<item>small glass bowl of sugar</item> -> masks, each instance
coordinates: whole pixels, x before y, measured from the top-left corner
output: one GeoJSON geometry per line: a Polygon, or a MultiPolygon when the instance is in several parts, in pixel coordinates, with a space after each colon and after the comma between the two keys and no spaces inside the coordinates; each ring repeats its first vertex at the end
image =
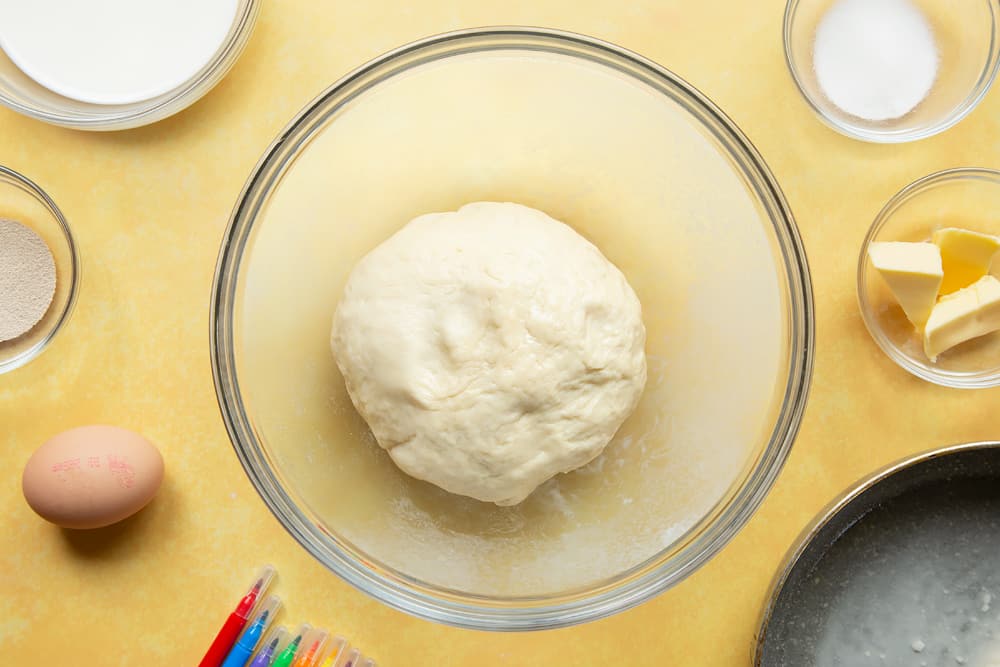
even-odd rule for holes
{"type": "Polygon", "coordinates": [[[1000,15],[1000,0],[962,0],[956,3],[939,0],[788,0],[784,20],[784,48],[788,67],[803,96],[824,122],[844,135],[870,142],[897,143],[926,138],[951,127],[971,112],[989,89],[1000,65],[1000,42],[996,31],[1000,15]]]}

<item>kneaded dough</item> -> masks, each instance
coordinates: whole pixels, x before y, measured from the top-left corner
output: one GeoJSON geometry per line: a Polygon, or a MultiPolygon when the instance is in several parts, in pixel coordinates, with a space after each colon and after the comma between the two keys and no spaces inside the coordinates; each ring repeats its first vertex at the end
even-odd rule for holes
{"type": "Polygon", "coordinates": [[[380,444],[404,472],[454,493],[502,505],[516,505],[551,476],[583,466],[600,454],[637,403],[646,382],[645,333],[639,300],[621,272],[593,245],[568,226],[535,209],[511,203],[478,202],[455,211],[419,216],[364,257],[351,273],[334,318],[330,345],[352,400],[380,444]]]}

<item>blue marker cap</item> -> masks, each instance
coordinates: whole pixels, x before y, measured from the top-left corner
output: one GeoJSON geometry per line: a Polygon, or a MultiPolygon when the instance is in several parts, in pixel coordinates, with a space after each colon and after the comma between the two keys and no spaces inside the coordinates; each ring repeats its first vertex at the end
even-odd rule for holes
{"type": "Polygon", "coordinates": [[[281,607],[281,602],[277,595],[271,595],[263,603],[258,606],[254,620],[249,624],[230,651],[221,667],[245,667],[261,638],[281,607]]]}

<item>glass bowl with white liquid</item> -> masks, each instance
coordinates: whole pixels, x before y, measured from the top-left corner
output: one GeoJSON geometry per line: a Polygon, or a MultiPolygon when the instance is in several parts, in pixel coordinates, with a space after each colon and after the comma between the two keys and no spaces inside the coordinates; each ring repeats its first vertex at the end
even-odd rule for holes
{"type": "Polygon", "coordinates": [[[875,143],[900,143],[929,137],[952,127],[972,111],[992,85],[1000,65],[1000,43],[997,32],[1000,19],[1000,0],[965,0],[961,2],[941,2],[937,0],[788,0],[784,14],[783,39],[786,63],[794,81],[808,104],[828,126],[850,137],[875,143]],[[875,57],[866,74],[865,58],[875,57]]]}
{"type": "Polygon", "coordinates": [[[445,624],[489,630],[527,630],[564,626],[610,615],[642,602],[685,578],[721,549],[750,517],[776,478],[799,427],[811,375],[814,328],[811,288],[806,259],[790,210],[760,155],[721,110],[673,73],[617,46],[573,34],[539,29],[487,28],[440,35],[398,49],[350,73],[309,104],[268,149],[239,199],[223,242],[213,290],[211,353],[219,403],[238,457],[266,504],[301,545],[341,578],[395,608],[445,624]],[[564,221],[597,245],[625,274],[644,307],[649,377],[643,398],[602,456],[578,471],[555,477],[516,507],[498,507],[447,493],[398,471],[353,408],[328,346],[332,316],[350,269],[362,256],[416,215],[485,200],[520,202],[564,221]]]}
{"type": "Polygon", "coordinates": [[[9,3],[0,9],[0,19],[16,15],[19,21],[0,26],[0,104],[33,118],[56,125],[83,130],[106,131],[128,129],[153,123],[184,110],[211,90],[229,72],[250,39],[260,8],[260,0],[231,0],[232,6],[216,2],[202,6],[188,1],[181,9],[169,3],[134,2],[115,0],[96,8],[90,3],[71,3],[9,3]],[[99,54],[106,48],[111,52],[89,58],[73,58],[74,50],[58,40],[62,34],[68,42],[99,54]],[[128,61],[119,71],[90,67],[87,63],[100,61],[100,57],[128,61]],[[93,42],[99,38],[81,29],[93,24],[104,28],[112,38],[104,45],[93,42]],[[189,11],[208,12],[198,31],[187,24],[189,11]],[[38,25],[47,10],[71,12],[73,16],[53,16],[48,24],[38,25]],[[98,10],[122,14],[97,23],[93,13],[98,10]],[[153,32],[148,51],[144,51],[142,28],[153,32]],[[176,33],[182,35],[175,46],[166,38],[176,33]],[[35,38],[38,33],[55,43],[35,38]],[[142,68],[132,67],[132,63],[144,63],[142,68]],[[161,29],[159,21],[171,29],[161,29]]]}

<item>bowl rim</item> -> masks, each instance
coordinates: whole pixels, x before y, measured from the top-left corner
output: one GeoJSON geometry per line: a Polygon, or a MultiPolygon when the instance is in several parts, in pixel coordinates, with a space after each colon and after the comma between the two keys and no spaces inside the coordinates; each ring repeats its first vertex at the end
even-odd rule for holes
{"type": "Polygon", "coordinates": [[[37,184],[22,174],[8,167],[0,165],[0,182],[7,180],[7,185],[18,188],[33,197],[47,209],[61,230],[70,258],[69,292],[61,313],[41,339],[29,348],[7,360],[0,359],[0,375],[23,366],[37,357],[44,351],[70,318],[76,304],[81,282],[81,264],[78,246],[68,222],[62,212],[50,196],[37,184]]]}
{"type": "Polygon", "coordinates": [[[349,72],[305,106],[278,135],[259,160],[240,195],[223,236],[213,284],[210,317],[210,351],[216,393],[224,423],[239,460],[261,498],[290,534],[322,564],[353,586],[393,608],[422,618],[469,629],[516,631],[556,628],[601,618],[639,604],[688,576],[728,543],[758,507],[783,466],[802,420],[813,368],[815,328],[812,288],[805,251],[790,209],[778,185],[755,147],[726,115],[687,82],[656,63],[609,42],[561,30],[530,27],[502,26],[465,29],[431,36],[394,49],[349,72]],[[625,64],[660,84],[663,94],[683,97],[693,108],[689,109],[730,153],[765,209],[773,230],[777,265],[785,271],[788,362],[780,409],[766,444],[750,472],[707,531],[689,543],[687,558],[667,574],[656,556],[623,574],[634,574],[624,585],[620,574],[614,585],[601,584],[581,597],[548,605],[538,598],[490,598],[440,589],[401,575],[394,579],[356,560],[329,533],[322,548],[309,537],[320,532],[298,508],[268,466],[241,399],[233,345],[233,313],[242,254],[263,200],[287,164],[330,113],[372,84],[387,78],[402,58],[446,47],[444,58],[469,51],[463,43],[489,40],[492,48],[546,44],[554,48],[583,50],[588,58],[604,57],[606,66],[625,64]]]}
{"type": "Polygon", "coordinates": [[[872,315],[872,308],[867,298],[868,278],[868,248],[885,225],[902,205],[933,187],[950,182],[973,179],[1000,187],[1000,170],[977,167],[958,167],[938,171],[922,177],[907,185],[889,199],[876,216],[863,239],[857,262],[856,295],[859,309],[865,326],[872,338],[884,353],[900,367],[919,378],[940,386],[961,389],[978,389],[1000,386],[1000,367],[977,372],[963,372],[949,371],[929,366],[906,354],[890,341],[872,315]]]}
{"type": "Polygon", "coordinates": [[[990,89],[1000,69],[1000,41],[998,37],[998,21],[1000,17],[1000,0],[984,0],[990,11],[990,29],[989,52],[985,64],[971,91],[947,116],[927,125],[903,131],[870,129],[860,125],[846,123],[828,114],[808,92],[799,74],[799,66],[792,53],[791,44],[796,12],[800,4],[809,0],[787,0],[783,17],[782,36],[785,63],[798,91],[822,122],[832,129],[848,137],[871,143],[893,144],[921,140],[938,134],[956,125],[975,109],[990,89]]]}
{"type": "Polygon", "coordinates": [[[1000,448],[1000,441],[990,441],[986,440],[963,443],[940,447],[905,456],[881,467],[857,480],[839,493],[814,516],[797,535],[783,557],[768,586],[765,596],[766,601],[758,615],[752,652],[752,667],[762,667],[762,652],[771,620],[780,595],[791,574],[820,532],[844,510],[855,501],[888,479],[917,465],[936,459],[965,452],[1000,448]]]}
{"type": "Polygon", "coordinates": [[[260,10],[261,0],[241,0],[234,21],[226,38],[209,61],[189,79],[172,90],[150,99],[119,105],[103,105],[86,103],[87,111],[54,111],[23,103],[12,97],[0,86],[0,103],[18,113],[53,125],[81,130],[100,131],[113,131],[133,128],[151,124],[178,113],[194,103],[213,89],[230,72],[249,41],[260,10]]]}

